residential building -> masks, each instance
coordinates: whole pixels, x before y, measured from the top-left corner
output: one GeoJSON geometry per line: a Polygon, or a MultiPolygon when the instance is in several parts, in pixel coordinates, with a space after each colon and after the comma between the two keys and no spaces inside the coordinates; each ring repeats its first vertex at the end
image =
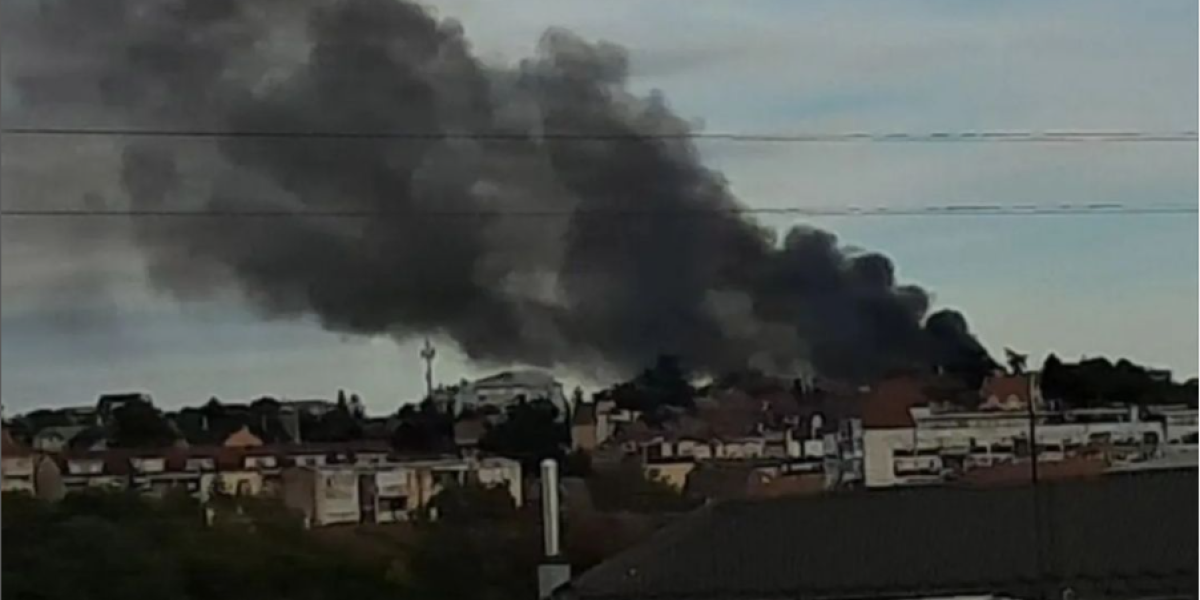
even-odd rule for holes
{"type": "Polygon", "coordinates": [[[697,466],[696,459],[688,457],[680,457],[643,462],[643,474],[648,479],[660,481],[679,491],[683,491],[687,484],[689,475],[697,466]]]}
{"type": "Polygon", "coordinates": [[[67,492],[85,489],[129,489],[132,484],[132,467],[126,454],[116,451],[83,451],[58,456],[64,485],[67,492]]]}
{"type": "Polygon", "coordinates": [[[436,494],[449,485],[472,482],[505,488],[519,507],[522,501],[520,463],[509,459],[488,457],[479,459],[446,458],[397,462],[379,466],[332,465],[288,468],[283,473],[281,496],[288,507],[301,512],[311,526],[369,522],[387,522],[408,519],[427,507],[436,494]]]}
{"type": "MultiPolygon", "coordinates": [[[[995,408],[967,409],[933,403],[925,395],[917,379],[888,380],[873,390],[863,414],[864,478],[868,487],[938,483],[961,476],[972,469],[1029,460],[1035,450],[1030,447],[1031,418],[1027,403],[1021,406],[1008,397],[984,401],[995,408]]],[[[1025,398],[1034,398],[1033,428],[1036,433],[1036,451],[1039,462],[1059,461],[1067,458],[1100,452],[1105,461],[1118,463],[1145,460],[1161,455],[1168,446],[1168,421],[1177,423],[1179,447],[1187,448],[1183,441],[1194,426],[1195,410],[1169,410],[1159,415],[1134,407],[1051,410],[1037,408],[1036,393],[1025,398]]],[[[1015,387],[1012,396],[1021,398],[1015,387]]]]}
{"type": "Polygon", "coordinates": [[[597,410],[596,403],[585,403],[575,407],[572,416],[570,433],[572,449],[588,452],[593,451],[599,444],[597,410]]]}
{"type": "Polygon", "coordinates": [[[1027,409],[1031,401],[1035,407],[1043,407],[1045,403],[1040,388],[1038,374],[1034,373],[1023,373],[1021,374],[995,374],[985,379],[980,389],[981,409],[1010,410],[1018,410],[1027,409]]]}
{"type": "Polygon", "coordinates": [[[263,440],[252,432],[248,426],[243,425],[242,427],[231,433],[221,442],[221,446],[235,448],[258,447],[263,445],[263,440]]]}
{"type": "Polygon", "coordinates": [[[8,429],[4,428],[0,434],[0,480],[0,491],[7,492],[26,492],[32,495],[35,491],[36,455],[27,447],[16,442],[12,437],[8,429]]]}
{"type": "Polygon", "coordinates": [[[237,496],[248,496],[274,495],[267,482],[267,478],[263,472],[257,470],[243,469],[214,472],[199,473],[197,496],[201,501],[205,501],[214,495],[237,496]]]}
{"type": "Polygon", "coordinates": [[[15,441],[5,427],[0,442],[0,491],[28,493],[44,500],[59,500],[65,492],[59,467],[49,454],[35,451],[15,441]]]}
{"type": "Polygon", "coordinates": [[[1169,447],[1194,453],[1197,449],[1198,423],[1198,413],[1196,408],[1178,405],[1152,406],[1145,410],[1147,419],[1160,420],[1163,424],[1164,438],[1169,447]]]}
{"type": "Polygon", "coordinates": [[[561,417],[566,418],[570,408],[561,383],[545,372],[531,369],[525,370],[506,371],[472,382],[466,382],[460,386],[455,397],[456,410],[467,408],[482,409],[486,408],[502,412],[521,399],[529,401],[541,399],[547,400],[559,409],[561,417]]]}
{"type": "Polygon", "coordinates": [[[60,452],[67,449],[73,439],[89,427],[85,425],[47,426],[37,431],[32,438],[32,445],[35,450],[42,452],[60,452]]]}
{"type": "Polygon", "coordinates": [[[837,494],[729,501],[695,512],[636,546],[585,572],[551,595],[559,600],[685,600],[697,598],[821,598],[827,600],[874,598],[904,599],[964,597],[1149,599],[1196,597],[1199,558],[1195,541],[1197,471],[1191,470],[1118,475],[1029,486],[995,489],[925,488],[883,493],[837,494]]]}

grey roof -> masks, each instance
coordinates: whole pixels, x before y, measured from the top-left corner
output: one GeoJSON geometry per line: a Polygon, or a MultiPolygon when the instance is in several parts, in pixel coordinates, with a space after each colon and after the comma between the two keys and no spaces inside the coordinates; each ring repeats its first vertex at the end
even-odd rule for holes
{"type": "Polygon", "coordinates": [[[930,488],[857,492],[819,497],[730,502],[707,507],[642,544],[586,572],[562,592],[568,597],[595,599],[871,598],[997,594],[1029,597],[1043,590],[1073,588],[1080,598],[1189,597],[1197,596],[1197,471],[1186,470],[1113,475],[1094,480],[1028,487],[985,490],[930,488]]]}
{"type": "Polygon", "coordinates": [[[56,436],[60,438],[65,442],[68,442],[81,432],[89,428],[89,426],[83,425],[67,425],[65,426],[51,426],[40,429],[34,436],[35,439],[44,438],[51,436],[56,436]]]}
{"type": "Polygon", "coordinates": [[[494,375],[477,380],[470,385],[476,388],[480,388],[496,386],[516,386],[537,388],[554,386],[559,383],[547,372],[531,369],[500,372],[494,375]]]}

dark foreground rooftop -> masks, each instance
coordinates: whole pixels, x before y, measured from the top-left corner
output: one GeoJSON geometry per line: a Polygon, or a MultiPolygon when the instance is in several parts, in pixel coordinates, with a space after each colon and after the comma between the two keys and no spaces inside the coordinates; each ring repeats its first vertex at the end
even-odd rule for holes
{"type": "Polygon", "coordinates": [[[729,502],[706,508],[638,546],[584,573],[562,592],[563,597],[591,599],[646,599],[896,598],[980,594],[1059,598],[1069,588],[1077,598],[1197,598],[1197,470],[1179,470],[1115,475],[1095,480],[991,490],[935,488],[872,491],[822,497],[729,502]]]}

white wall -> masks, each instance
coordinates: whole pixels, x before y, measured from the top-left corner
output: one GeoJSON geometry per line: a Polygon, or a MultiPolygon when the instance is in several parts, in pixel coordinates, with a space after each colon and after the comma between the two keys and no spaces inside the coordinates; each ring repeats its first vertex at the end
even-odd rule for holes
{"type": "Polygon", "coordinates": [[[896,428],[894,429],[864,429],[863,434],[864,468],[864,482],[867,487],[885,487],[894,485],[898,483],[894,470],[894,449],[901,447],[910,447],[914,445],[914,429],[896,428]]]}
{"type": "Polygon", "coordinates": [[[357,523],[360,518],[358,475],[352,469],[318,470],[315,484],[314,521],[317,526],[336,523],[357,523]]]}

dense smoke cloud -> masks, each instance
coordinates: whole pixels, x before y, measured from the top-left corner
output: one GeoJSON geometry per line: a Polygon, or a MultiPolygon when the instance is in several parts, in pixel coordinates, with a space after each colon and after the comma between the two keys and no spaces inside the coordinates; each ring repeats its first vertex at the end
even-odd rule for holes
{"type": "Polygon", "coordinates": [[[680,354],[689,365],[710,372],[750,366],[777,371],[812,369],[831,376],[865,380],[891,369],[987,359],[960,315],[945,312],[928,318],[928,293],[896,282],[892,262],[883,255],[848,251],[828,232],[802,227],[777,235],[742,215],[722,176],[702,165],[684,122],[657,93],[640,97],[627,89],[628,55],[618,45],[589,43],[562,29],[546,32],[534,56],[510,68],[476,60],[460,26],[411,3],[394,0],[295,1],[291,0],[48,0],[6,13],[6,52],[36,57],[5,66],[32,118],[70,115],[86,124],[147,128],[319,134],[418,133],[410,138],[239,135],[212,139],[134,141],[126,146],[121,177],[133,211],[181,210],[272,213],[273,217],[138,218],[134,227],[156,283],[183,298],[233,288],[269,316],[315,315],[330,330],[375,335],[446,334],[474,359],[577,367],[636,368],[660,353],[680,354]]]}

